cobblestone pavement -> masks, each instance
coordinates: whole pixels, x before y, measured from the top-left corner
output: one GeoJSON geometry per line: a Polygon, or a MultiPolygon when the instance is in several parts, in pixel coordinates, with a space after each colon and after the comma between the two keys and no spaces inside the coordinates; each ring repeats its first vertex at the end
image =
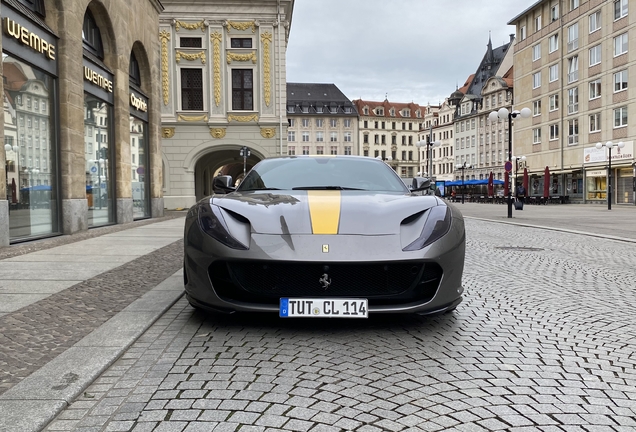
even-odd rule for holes
{"type": "Polygon", "coordinates": [[[281,320],[276,317],[250,316],[222,317],[196,312],[182,299],[149,329],[125,354],[49,425],[45,431],[133,431],[137,432],[198,431],[438,431],[636,431],[636,258],[633,244],[566,233],[470,219],[467,223],[467,260],[464,278],[466,290],[465,301],[451,314],[431,318],[375,315],[366,320],[281,320]]]}

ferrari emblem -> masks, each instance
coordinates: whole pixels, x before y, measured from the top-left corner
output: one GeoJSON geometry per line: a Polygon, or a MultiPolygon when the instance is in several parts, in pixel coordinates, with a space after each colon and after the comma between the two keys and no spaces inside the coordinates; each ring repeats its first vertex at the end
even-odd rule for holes
{"type": "Polygon", "coordinates": [[[322,247],[322,252],[325,253],[329,253],[329,245],[327,244],[323,244],[322,247]]]}
{"type": "Polygon", "coordinates": [[[328,274],[326,273],[325,272],[319,280],[319,284],[320,283],[324,290],[327,290],[331,284],[331,279],[330,279],[328,274]]]}

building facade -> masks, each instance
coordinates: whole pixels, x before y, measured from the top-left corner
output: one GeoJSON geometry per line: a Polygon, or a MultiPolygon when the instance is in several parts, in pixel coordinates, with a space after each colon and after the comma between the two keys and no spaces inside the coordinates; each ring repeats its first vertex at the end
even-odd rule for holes
{"type": "Polygon", "coordinates": [[[196,1],[196,8],[189,2],[178,0],[161,0],[165,11],[161,14],[159,31],[161,66],[161,110],[164,186],[164,199],[166,208],[186,208],[212,192],[212,180],[217,174],[232,175],[235,180],[243,176],[244,168],[248,169],[263,158],[287,154],[287,138],[285,55],[293,11],[294,0],[245,2],[238,0],[224,2],[222,6],[214,2],[196,1]]]}
{"type": "Polygon", "coordinates": [[[121,0],[2,0],[0,12],[2,20],[2,87],[4,114],[2,118],[3,140],[0,156],[0,246],[61,234],[70,234],[90,228],[163,215],[162,201],[159,115],[158,50],[157,28],[162,7],[158,0],[128,2],[121,0]],[[128,25],[131,17],[145,25],[141,26],[128,25]]]}
{"type": "Polygon", "coordinates": [[[289,155],[325,154],[332,155],[358,155],[358,114],[354,105],[334,84],[287,83],[287,114],[288,120],[287,151],[289,155]]]}
{"type": "Polygon", "coordinates": [[[421,157],[417,146],[419,131],[423,127],[424,107],[414,103],[399,103],[391,102],[386,99],[382,102],[358,100],[353,101],[359,115],[358,131],[360,147],[359,154],[385,160],[397,173],[400,177],[407,178],[415,177],[421,166],[421,157]]]}
{"type": "Polygon", "coordinates": [[[568,196],[570,201],[592,203],[607,203],[608,180],[612,177],[611,203],[634,205],[634,179],[636,175],[634,152],[634,140],[636,136],[636,77],[636,12],[634,3],[627,0],[585,0],[551,1],[545,0],[538,2],[508,22],[515,25],[518,41],[514,49],[514,65],[515,109],[531,108],[534,114],[531,121],[520,121],[514,126],[515,153],[526,155],[531,178],[530,194],[543,194],[545,170],[548,171],[549,190],[551,195],[568,196]],[[622,149],[615,146],[611,150],[605,145],[623,143],[622,149]],[[597,142],[602,145],[601,149],[596,148],[597,142]]]}

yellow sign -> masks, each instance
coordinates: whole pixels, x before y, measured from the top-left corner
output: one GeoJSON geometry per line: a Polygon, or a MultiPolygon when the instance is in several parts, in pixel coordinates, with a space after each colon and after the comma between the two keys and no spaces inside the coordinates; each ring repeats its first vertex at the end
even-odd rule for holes
{"type": "Polygon", "coordinates": [[[23,44],[29,47],[35,51],[43,54],[51,60],[55,60],[56,56],[55,46],[42,39],[42,38],[25,27],[19,24],[7,17],[5,17],[3,21],[3,27],[5,34],[16,39],[23,44]]]}
{"type": "Polygon", "coordinates": [[[133,93],[130,93],[130,105],[132,106],[139,111],[146,112],[147,112],[147,103],[142,99],[138,97],[133,93]]]}
{"type": "Polygon", "coordinates": [[[96,85],[111,93],[113,92],[113,82],[100,74],[85,66],[84,67],[84,79],[91,82],[96,85]]]}

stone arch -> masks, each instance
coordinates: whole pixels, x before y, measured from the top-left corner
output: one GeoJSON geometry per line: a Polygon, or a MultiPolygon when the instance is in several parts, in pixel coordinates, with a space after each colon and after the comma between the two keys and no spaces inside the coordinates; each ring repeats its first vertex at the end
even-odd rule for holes
{"type": "Polygon", "coordinates": [[[186,172],[193,172],[197,163],[201,158],[207,154],[222,151],[236,151],[237,157],[240,149],[244,146],[249,147],[251,154],[251,159],[260,160],[266,158],[269,152],[266,149],[254,142],[235,139],[226,139],[219,143],[211,144],[211,141],[206,141],[191,149],[184,159],[183,167],[186,172]]]}
{"type": "Polygon", "coordinates": [[[141,90],[147,94],[151,94],[152,85],[151,68],[147,52],[145,47],[141,41],[138,40],[133,43],[131,51],[134,55],[139,65],[141,78],[141,90]]]}

